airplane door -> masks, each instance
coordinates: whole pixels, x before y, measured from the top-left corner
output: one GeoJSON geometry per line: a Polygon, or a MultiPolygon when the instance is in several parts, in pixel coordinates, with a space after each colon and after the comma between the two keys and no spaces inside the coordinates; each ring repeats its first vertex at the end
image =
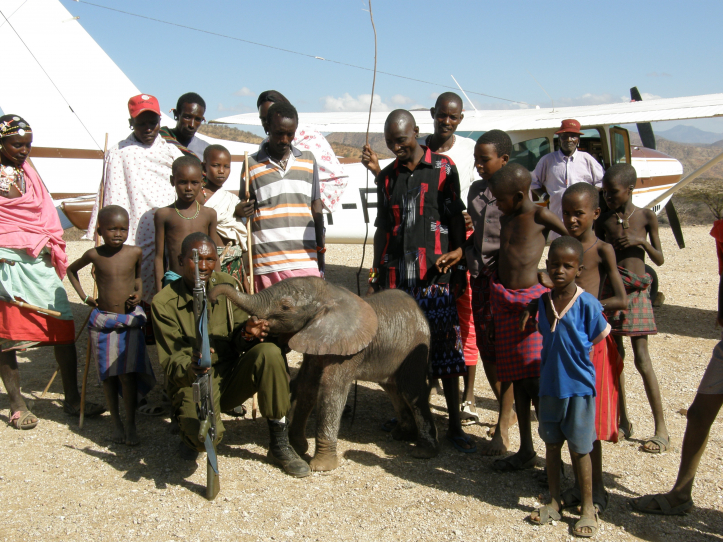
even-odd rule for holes
{"type": "Polygon", "coordinates": [[[616,164],[620,163],[627,164],[631,164],[631,152],[630,147],[629,134],[626,129],[619,127],[611,127],[610,130],[611,152],[612,164],[616,164]]]}

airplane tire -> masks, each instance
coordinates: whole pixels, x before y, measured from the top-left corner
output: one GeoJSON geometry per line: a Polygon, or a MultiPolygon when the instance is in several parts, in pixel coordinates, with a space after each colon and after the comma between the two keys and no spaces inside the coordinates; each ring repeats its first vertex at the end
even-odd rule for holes
{"type": "Polygon", "coordinates": [[[654,304],[658,293],[658,289],[659,285],[658,278],[656,271],[650,266],[646,264],[645,267],[645,272],[651,275],[652,281],[649,291],[651,303],[654,304]]]}

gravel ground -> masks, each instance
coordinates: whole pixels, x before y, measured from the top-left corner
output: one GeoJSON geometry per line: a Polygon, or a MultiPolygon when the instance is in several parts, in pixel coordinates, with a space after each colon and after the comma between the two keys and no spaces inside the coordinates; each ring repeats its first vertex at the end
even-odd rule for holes
{"type": "MultiPolygon", "coordinates": [[[[35,400],[34,412],[42,419],[35,430],[24,432],[1,425],[0,491],[5,509],[0,520],[0,540],[306,540],[569,540],[575,518],[567,515],[554,526],[536,527],[525,521],[532,509],[547,498],[547,487],[539,482],[545,446],[536,438],[539,459],[537,470],[503,475],[491,470],[492,459],[477,454],[463,455],[444,442],[438,459],[413,460],[408,445],[394,441],[378,427],[391,415],[391,404],[378,386],[360,382],[355,424],[343,420],[338,447],[344,456],[339,469],[297,481],[265,461],[268,436],[265,420],[223,418],[228,430],[219,450],[222,491],[214,502],[204,500],[205,460],[196,466],[176,459],[178,438],[169,434],[169,418],[139,416],[140,446],[133,448],[110,443],[110,416],[87,420],[84,429],[62,412],[59,378],[44,399],[39,398],[55,367],[51,349],[31,349],[19,356],[24,395],[35,400]]],[[[687,249],[677,250],[670,229],[661,230],[667,261],[658,272],[667,303],[655,311],[660,333],[650,341],[650,352],[660,381],[673,449],[659,456],[640,452],[641,438],[652,434],[653,422],[640,379],[631,363],[626,367],[631,418],[636,432],[634,440],[604,445],[605,480],[611,494],[610,505],[602,520],[598,540],[721,540],[723,526],[723,424],[714,424],[693,491],[696,507],[688,517],[662,518],[631,513],[628,498],[669,489],[676,476],[687,410],[721,331],[714,328],[718,279],[713,240],[708,235],[709,227],[686,227],[687,249]]],[[[362,246],[337,245],[327,251],[328,279],[355,290],[355,275],[362,246]]],[[[480,442],[495,419],[493,396],[482,374],[475,386],[481,424],[467,429],[480,442]]],[[[432,397],[439,433],[446,431],[444,398],[432,397]]],[[[78,326],[88,313],[66,280],[78,326]]],[[[104,401],[92,367],[88,394],[91,401],[104,401]]],[[[71,241],[68,248],[71,261],[91,246],[88,242],[71,241]]],[[[8,404],[4,390],[0,397],[0,421],[8,421],[8,404]]],[[[79,342],[79,359],[85,359],[85,333],[79,342]]],[[[158,386],[150,396],[156,402],[161,398],[158,386]]],[[[297,369],[301,357],[293,354],[292,367],[297,369]]],[[[518,446],[516,431],[512,430],[513,446],[518,446]]],[[[308,437],[314,435],[312,418],[308,437]]]]}

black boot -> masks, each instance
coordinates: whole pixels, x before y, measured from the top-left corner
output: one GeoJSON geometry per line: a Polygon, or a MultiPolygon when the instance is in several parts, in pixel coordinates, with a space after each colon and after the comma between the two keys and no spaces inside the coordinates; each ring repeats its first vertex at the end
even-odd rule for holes
{"type": "Polygon", "coordinates": [[[311,470],[308,464],[302,459],[298,455],[294,450],[289,443],[288,432],[288,423],[284,422],[273,421],[269,419],[268,422],[270,434],[270,444],[267,457],[282,467],[285,472],[295,477],[305,477],[311,474],[311,470]]]}

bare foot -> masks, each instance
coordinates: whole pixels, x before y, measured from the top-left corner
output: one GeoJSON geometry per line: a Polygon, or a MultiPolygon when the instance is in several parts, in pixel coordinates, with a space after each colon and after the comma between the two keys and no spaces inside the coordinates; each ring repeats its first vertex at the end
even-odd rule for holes
{"type": "MultiPolygon", "coordinates": [[[[495,435],[497,430],[497,425],[490,427],[488,431],[488,437],[492,439],[495,435]]],[[[510,427],[514,426],[517,422],[517,417],[516,412],[513,411],[512,414],[510,421],[510,427]]]]}
{"type": "Polygon", "coordinates": [[[125,442],[125,432],[124,428],[122,424],[117,424],[113,432],[111,437],[111,441],[115,443],[121,444],[125,442]]]}
{"type": "Polygon", "coordinates": [[[135,425],[128,427],[125,432],[124,443],[129,446],[134,446],[139,445],[140,441],[135,425]]]}
{"type": "Polygon", "coordinates": [[[479,452],[481,455],[488,456],[499,456],[504,454],[508,451],[509,445],[509,439],[504,439],[496,433],[490,441],[484,441],[480,443],[479,452]]]}

